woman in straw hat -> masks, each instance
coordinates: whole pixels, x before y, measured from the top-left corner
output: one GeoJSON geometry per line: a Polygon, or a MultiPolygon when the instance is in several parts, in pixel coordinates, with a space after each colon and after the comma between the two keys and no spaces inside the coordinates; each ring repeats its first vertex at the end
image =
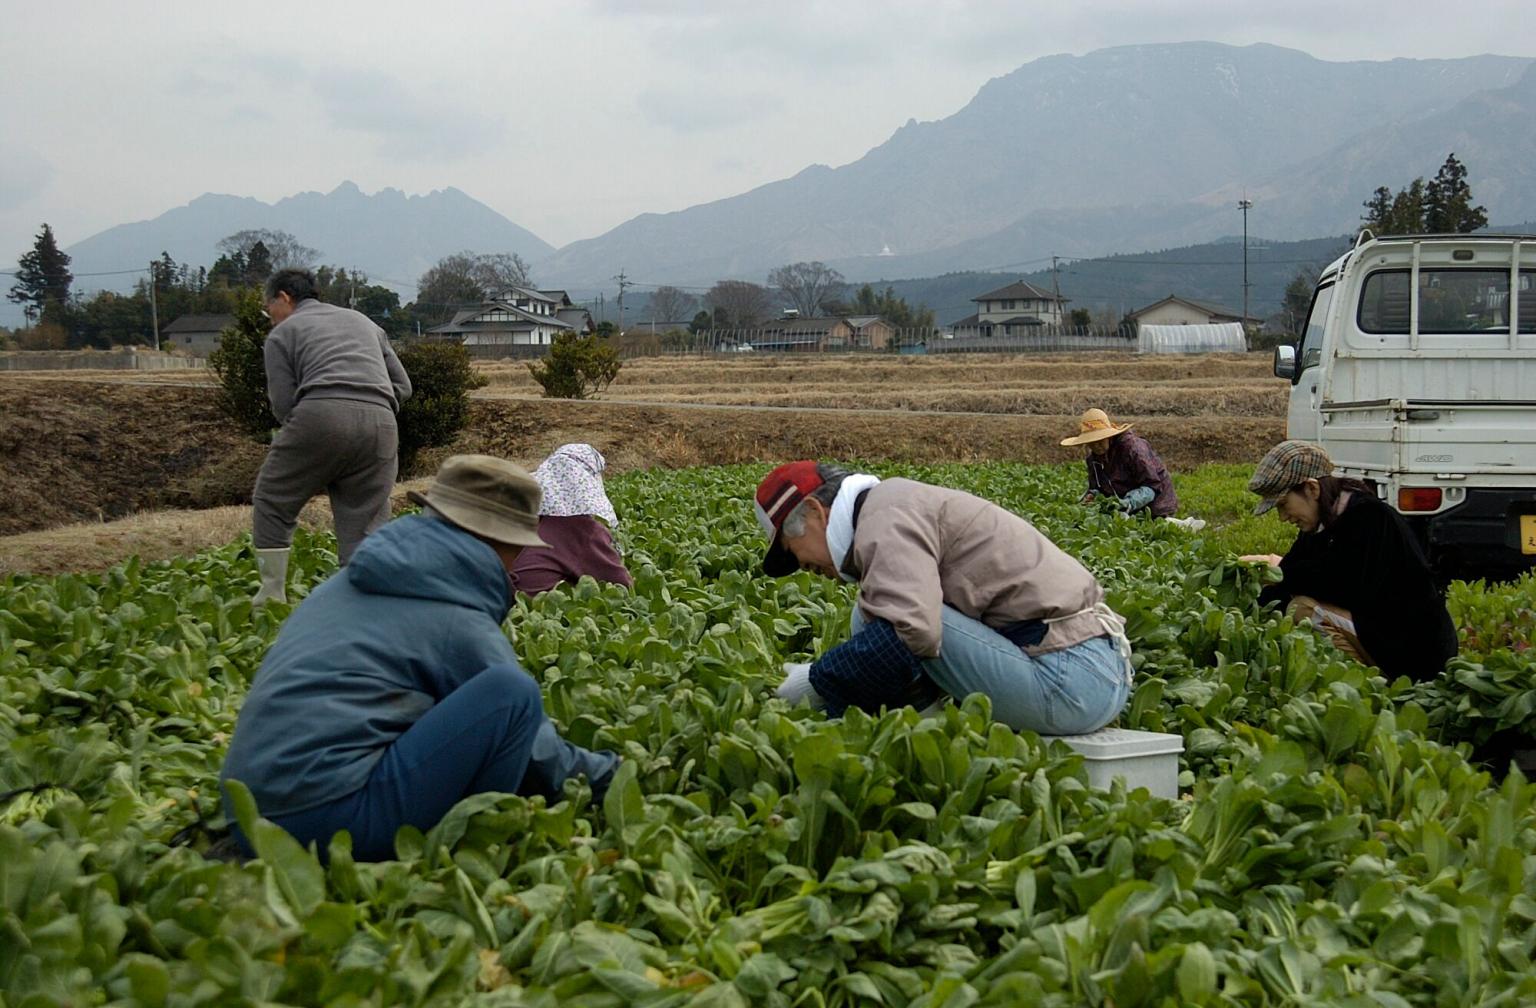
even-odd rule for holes
{"type": "Polygon", "coordinates": [[[1103,409],[1090,408],[1081,415],[1079,434],[1062,439],[1060,444],[1068,447],[1086,445],[1089,449],[1086,459],[1088,487],[1080,502],[1089,503],[1101,497],[1116,500],[1127,513],[1145,511],[1154,516],[1172,518],[1178,507],[1178,499],[1166,467],[1145,439],[1131,431],[1132,423],[1114,424],[1103,409]]]}
{"type": "Polygon", "coordinates": [[[1458,648],[1456,631],[1417,538],[1401,516],[1359,480],[1333,475],[1334,465],[1324,448],[1308,442],[1290,439],[1274,447],[1260,462],[1247,488],[1261,497],[1255,515],[1274,509],[1282,520],[1297,527],[1300,533],[1286,555],[1248,555],[1240,560],[1267,563],[1279,570],[1281,580],[1262,589],[1259,603],[1283,605],[1296,623],[1310,623],[1345,654],[1392,677],[1405,675],[1420,681],[1437,676],[1458,648]]]}
{"type": "Polygon", "coordinates": [[[408,495],[424,512],[396,519],[364,539],[348,565],[310,593],[289,616],[252,681],[221,771],[221,782],[240,781],[250,792],[260,812],[306,845],[315,841],[324,853],[333,834],[347,829],[359,861],[393,857],[395,834],[403,824],[427,831],[461,798],[486,791],[558,797],[567,778],[585,773],[595,795],[605,791],[619,760],[613,753],[588,751],[561,738],[544,714],[539,686],[520,666],[502,625],[513,600],[509,572],[522,548],[544,545],[537,533],[540,488],[529,474],[511,463],[491,456],[461,455],[446,459],[427,492],[408,495]]]}

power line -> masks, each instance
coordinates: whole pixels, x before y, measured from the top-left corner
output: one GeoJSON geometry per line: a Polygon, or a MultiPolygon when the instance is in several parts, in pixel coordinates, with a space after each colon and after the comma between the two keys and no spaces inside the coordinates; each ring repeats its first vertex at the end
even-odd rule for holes
{"type": "MultiPolygon", "coordinates": [[[[126,270],[80,273],[71,274],[72,278],[140,274],[149,272],[148,268],[139,268],[126,270]]],[[[19,270],[0,270],[0,275],[11,276],[21,275],[19,270]]]]}

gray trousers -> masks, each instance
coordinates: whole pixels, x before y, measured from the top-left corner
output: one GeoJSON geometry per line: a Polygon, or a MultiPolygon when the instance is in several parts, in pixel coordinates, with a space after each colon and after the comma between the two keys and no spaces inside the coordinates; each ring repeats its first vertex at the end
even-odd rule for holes
{"type": "Polygon", "coordinates": [[[297,404],[275,437],[257,477],[253,495],[253,538],[256,549],[290,547],[299,512],[310,499],[323,491],[328,494],[333,512],[340,562],[344,565],[365,536],[388,520],[390,496],[398,471],[398,435],[395,415],[385,406],[355,400],[305,398],[297,404]]]}

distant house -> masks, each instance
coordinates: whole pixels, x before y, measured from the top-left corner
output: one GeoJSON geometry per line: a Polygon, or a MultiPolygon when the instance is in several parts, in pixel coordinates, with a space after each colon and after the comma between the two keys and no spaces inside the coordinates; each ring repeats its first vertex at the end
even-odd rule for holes
{"type": "Polygon", "coordinates": [[[861,349],[882,350],[887,349],[895,339],[896,329],[891,323],[876,314],[863,316],[849,316],[844,319],[852,329],[851,341],[853,347],[861,349]]]}
{"type": "Polygon", "coordinates": [[[754,348],[761,350],[802,351],[833,351],[857,349],[885,350],[894,338],[894,326],[879,316],[867,315],[843,317],[791,317],[779,319],[765,325],[753,339],[754,348]]]}
{"type": "Polygon", "coordinates": [[[583,333],[592,331],[591,316],[585,309],[574,305],[564,291],[540,291],[518,286],[501,292],[478,307],[459,311],[449,322],[428,329],[425,334],[428,339],[457,341],[469,347],[524,346],[543,346],[551,344],[555,336],[562,333],[583,333]]]}
{"type": "Polygon", "coordinates": [[[852,328],[844,319],[835,317],[787,317],[765,324],[752,339],[752,345],[759,350],[802,352],[819,352],[834,346],[846,347],[852,335],[852,328]]]}
{"type": "Polygon", "coordinates": [[[1063,324],[1064,305],[1070,301],[1021,280],[970,299],[978,305],[979,311],[951,324],[956,338],[1023,335],[1038,326],[1063,324]]]}
{"type": "Polygon", "coordinates": [[[183,315],[160,329],[162,345],[167,349],[175,349],[199,357],[206,357],[219,346],[222,331],[235,323],[235,316],[227,314],[210,314],[206,315],[183,315]]]}
{"type": "MultiPolygon", "coordinates": [[[[1129,313],[1127,318],[1138,327],[1145,325],[1202,325],[1243,322],[1241,314],[1213,304],[1170,294],[1169,296],[1129,313]]],[[[1257,324],[1258,320],[1250,318],[1249,324],[1257,324]]]]}
{"type": "Polygon", "coordinates": [[[574,304],[565,290],[544,290],[536,293],[555,299],[556,304],[555,313],[557,319],[570,323],[578,334],[589,334],[595,331],[595,325],[591,315],[587,308],[574,304]]]}

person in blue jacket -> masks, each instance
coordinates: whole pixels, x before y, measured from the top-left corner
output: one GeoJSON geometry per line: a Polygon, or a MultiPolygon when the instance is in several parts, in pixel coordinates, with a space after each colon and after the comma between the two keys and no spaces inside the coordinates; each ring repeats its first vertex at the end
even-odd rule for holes
{"type": "Polygon", "coordinates": [[[543,545],[537,534],[540,487],[523,469],[493,456],[463,455],[445,460],[427,494],[409,495],[425,512],[396,519],[363,541],[347,566],[312,592],[290,615],[253,679],[221,772],[221,781],[237,780],[249,788],[261,813],[304,843],[317,842],[323,854],[332,834],[347,829],[359,861],[393,857],[395,833],[404,824],[429,830],[459,799],[490,791],[557,797],[566,779],[584,772],[596,796],[605,792],[619,760],[612,752],[590,752],[561,738],[544,715],[539,686],[519,665],[502,625],[514,597],[509,573],[522,547],[543,545]]]}

